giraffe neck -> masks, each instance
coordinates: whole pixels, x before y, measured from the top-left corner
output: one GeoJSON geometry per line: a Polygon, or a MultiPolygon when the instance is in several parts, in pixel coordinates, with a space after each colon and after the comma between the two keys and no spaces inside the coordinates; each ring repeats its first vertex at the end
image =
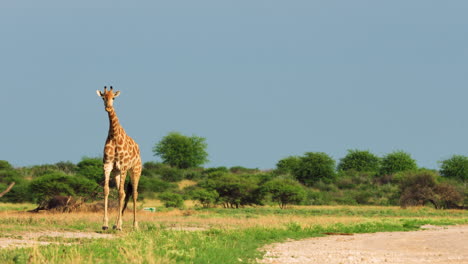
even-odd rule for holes
{"type": "Polygon", "coordinates": [[[117,116],[115,112],[114,108],[111,108],[109,112],[108,110],[109,122],[110,126],[109,127],[109,136],[111,137],[115,137],[121,133],[121,129],[122,129],[117,116]]]}

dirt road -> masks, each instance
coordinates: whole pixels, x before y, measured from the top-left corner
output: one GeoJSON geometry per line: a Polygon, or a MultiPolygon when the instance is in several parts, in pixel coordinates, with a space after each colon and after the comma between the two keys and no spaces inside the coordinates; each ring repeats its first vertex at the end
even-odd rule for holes
{"type": "Polygon", "coordinates": [[[461,263],[468,264],[468,226],[452,226],[446,227],[424,226],[422,231],[404,232],[385,232],[370,234],[357,234],[349,236],[338,235],[274,244],[264,247],[265,253],[264,259],[257,261],[261,263],[305,263],[349,264],[388,263],[397,263],[406,264],[421,263],[442,264],[461,263]]]}

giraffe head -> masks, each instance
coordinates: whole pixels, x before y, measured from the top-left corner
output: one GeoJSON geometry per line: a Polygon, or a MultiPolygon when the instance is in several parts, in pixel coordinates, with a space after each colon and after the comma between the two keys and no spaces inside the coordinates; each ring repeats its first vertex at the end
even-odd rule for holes
{"type": "Polygon", "coordinates": [[[109,90],[108,91],[106,85],[104,88],[104,92],[102,92],[99,90],[97,90],[97,94],[103,99],[106,111],[109,112],[113,109],[113,104],[114,98],[118,97],[120,95],[120,91],[113,92],[113,88],[111,85],[109,90]]]}

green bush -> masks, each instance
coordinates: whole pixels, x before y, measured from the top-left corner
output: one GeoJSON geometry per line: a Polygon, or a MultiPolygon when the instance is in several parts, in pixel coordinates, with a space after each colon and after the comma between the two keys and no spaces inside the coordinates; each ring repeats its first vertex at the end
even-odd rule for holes
{"type": "Polygon", "coordinates": [[[219,194],[214,190],[198,189],[191,191],[191,197],[195,200],[199,201],[202,205],[203,207],[208,208],[216,204],[217,201],[219,197],[219,194]]]}
{"type": "Polygon", "coordinates": [[[254,174],[259,172],[260,170],[256,168],[252,169],[253,168],[247,168],[240,166],[234,166],[229,169],[229,172],[236,174],[254,174]]]}
{"type": "Polygon", "coordinates": [[[50,164],[46,164],[44,165],[37,165],[27,169],[27,170],[31,177],[36,178],[44,175],[53,173],[58,172],[60,171],[58,167],[55,165],[50,164]]]}
{"type": "Polygon", "coordinates": [[[228,174],[224,174],[215,177],[209,178],[200,183],[200,187],[210,190],[215,190],[219,195],[219,201],[227,208],[238,208],[243,205],[262,204],[263,194],[258,185],[259,178],[246,175],[228,174]]]}
{"type": "Polygon", "coordinates": [[[300,157],[300,161],[298,167],[293,171],[293,175],[302,183],[308,186],[312,186],[316,182],[321,181],[330,182],[334,179],[335,175],[335,161],[329,156],[325,153],[319,152],[307,152],[304,156],[300,157]]]}
{"type": "Polygon", "coordinates": [[[142,176],[140,179],[139,186],[139,192],[144,193],[155,192],[160,193],[169,190],[173,190],[177,188],[177,184],[165,181],[159,178],[142,176]]]}
{"type": "Polygon", "coordinates": [[[410,154],[402,151],[396,151],[391,153],[390,153],[383,157],[381,164],[380,175],[386,175],[393,174],[399,172],[405,171],[416,170],[417,166],[416,161],[412,158],[410,154]]]}
{"type": "Polygon", "coordinates": [[[276,168],[275,173],[279,175],[284,174],[293,174],[293,173],[299,166],[301,161],[300,157],[296,156],[289,156],[278,161],[276,165],[276,168]]]}
{"type": "Polygon", "coordinates": [[[13,168],[8,162],[4,161],[0,161],[0,167],[3,169],[0,169],[0,192],[4,190],[13,182],[16,182],[12,189],[0,199],[4,202],[28,202],[32,201],[32,197],[28,189],[28,181],[21,175],[20,170],[13,168]]]}
{"type": "Polygon", "coordinates": [[[344,171],[353,170],[359,172],[378,172],[380,165],[380,158],[373,154],[368,151],[356,150],[348,150],[348,154],[340,160],[337,169],[344,171]]]}
{"type": "MultiPolygon", "coordinates": [[[[59,170],[65,172],[65,173],[70,174],[75,173],[78,167],[78,166],[73,163],[69,161],[62,161],[55,164],[55,165],[58,169],[59,170]]],[[[102,168],[101,169],[102,171],[102,168]]]]}
{"type": "Polygon", "coordinates": [[[226,167],[222,166],[220,167],[218,167],[208,168],[204,170],[203,171],[203,175],[207,176],[214,175],[221,175],[227,173],[229,173],[229,171],[226,167]]]}
{"type": "Polygon", "coordinates": [[[460,155],[453,155],[452,157],[446,160],[440,162],[440,174],[444,177],[458,179],[464,182],[468,182],[468,157],[460,155]]]}
{"type": "Polygon", "coordinates": [[[303,202],[306,196],[306,193],[302,185],[294,180],[277,178],[279,179],[274,179],[264,184],[263,187],[266,192],[270,193],[273,201],[277,202],[280,208],[283,209],[290,204],[299,204],[303,202]]]}
{"type": "Polygon", "coordinates": [[[81,196],[90,199],[94,199],[100,191],[99,185],[94,181],[81,176],[71,176],[61,172],[57,172],[39,177],[32,180],[29,186],[29,191],[36,202],[40,202],[39,203],[52,197],[57,195],[72,196],[81,196]]]}
{"type": "Polygon", "coordinates": [[[4,160],[0,160],[0,170],[12,170],[13,168],[13,167],[8,161],[4,160]]]}
{"type": "Polygon", "coordinates": [[[76,173],[79,175],[83,176],[99,184],[103,182],[104,181],[103,164],[102,158],[92,158],[84,157],[77,165],[76,173]]]}
{"type": "Polygon", "coordinates": [[[200,180],[204,177],[203,176],[202,170],[194,169],[189,169],[184,172],[184,178],[190,180],[200,180]]]}
{"type": "Polygon", "coordinates": [[[184,204],[184,201],[181,195],[176,193],[170,192],[164,192],[159,195],[159,199],[163,202],[165,207],[167,208],[171,207],[178,208],[182,208],[184,204]]]}

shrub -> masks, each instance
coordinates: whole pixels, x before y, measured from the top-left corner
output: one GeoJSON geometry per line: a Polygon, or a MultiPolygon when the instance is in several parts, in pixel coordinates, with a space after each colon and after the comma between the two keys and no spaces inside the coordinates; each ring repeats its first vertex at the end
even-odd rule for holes
{"type": "Polygon", "coordinates": [[[348,150],[348,154],[340,160],[337,169],[344,171],[353,170],[359,172],[377,172],[380,167],[380,158],[373,154],[368,151],[354,150],[348,150]]]}
{"type": "Polygon", "coordinates": [[[400,183],[400,190],[401,194],[400,201],[400,205],[404,208],[408,206],[414,206],[423,205],[429,202],[430,203],[437,207],[435,195],[434,190],[436,183],[435,179],[436,177],[435,173],[430,171],[426,170],[422,171],[407,173],[403,179],[400,183]]]}
{"type": "Polygon", "coordinates": [[[403,171],[416,170],[417,168],[416,161],[411,158],[410,154],[402,151],[395,151],[383,157],[381,165],[380,173],[381,175],[392,174],[403,171]]]}
{"type": "Polygon", "coordinates": [[[171,167],[162,169],[159,171],[161,178],[162,179],[166,181],[173,182],[177,182],[182,180],[184,176],[184,174],[182,170],[175,168],[169,168],[171,167]]]}
{"type": "Polygon", "coordinates": [[[236,174],[254,174],[259,172],[259,169],[255,168],[254,169],[250,168],[246,168],[241,166],[234,166],[229,169],[230,172],[236,174]]]}
{"type": "Polygon", "coordinates": [[[239,206],[247,205],[252,204],[261,204],[261,200],[263,199],[262,194],[258,186],[258,179],[251,177],[243,175],[231,174],[225,174],[218,177],[206,180],[199,185],[209,190],[215,190],[219,195],[219,199],[222,204],[227,208],[239,208],[239,206]]]}
{"type": "Polygon", "coordinates": [[[214,174],[224,174],[229,172],[229,171],[226,167],[222,166],[220,167],[218,167],[208,168],[203,171],[203,174],[207,176],[214,174]]]}
{"type": "Polygon", "coordinates": [[[300,157],[296,156],[289,156],[278,161],[276,165],[276,174],[293,174],[293,173],[299,166],[301,160],[300,157]]]}
{"type": "Polygon", "coordinates": [[[460,209],[464,208],[458,204],[463,204],[464,200],[463,193],[463,191],[458,189],[453,185],[444,182],[439,184],[435,187],[434,191],[436,195],[436,199],[438,200],[439,208],[449,209],[453,208],[460,209]]]}
{"type": "Polygon", "coordinates": [[[101,158],[92,158],[84,157],[77,165],[76,173],[93,181],[99,184],[104,181],[103,164],[103,162],[101,158]]]}
{"type": "Polygon", "coordinates": [[[165,207],[167,208],[171,207],[178,208],[182,208],[184,204],[184,201],[181,195],[176,193],[170,192],[164,192],[159,195],[159,199],[163,202],[165,207]]]}
{"type": "Polygon", "coordinates": [[[13,167],[8,161],[4,160],[0,160],[0,170],[12,170],[13,168],[13,167]]]}
{"type": "Polygon", "coordinates": [[[184,174],[184,178],[190,180],[199,180],[203,178],[203,174],[201,170],[191,169],[187,170],[186,170],[184,174]]]}
{"type": "Polygon", "coordinates": [[[465,182],[468,181],[468,157],[460,155],[453,155],[452,157],[446,160],[440,162],[441,165],[440,174],[445,177],[458,179],[465,182]]]}
{"type": "Polygon", "coordinates": [[[30,175],[34,178],[39,177],[44,175],[53,173],[58,172],[60,171],[58,167],[55,165],[50,164],[46,164],[44,165],[40,165],[34,166],[28,169],[30,175]]]}
{"type": "Polygon", "coordinates": [[[59,170],[64,172],[68,174],[70,174],[75,173],[78,167],[78,166],[73,163],[69,161],[62,161],[55,164],[55,165],[59,170]]]}
{"type": "Polygon", "coordinates": [[[277,202],[280,208],[283,209],[289,204],[299,204],[305,200],[306,194],[304,189],[301,184],[296,181],[289,179],[275,179],[266,183],[263,187],[266,192],[270,193],[273,201],[277,202]]]}
{"type": "Polygon", "coordinates": [[[139,187],[139,192],[143,193],[154,192],[158,192],[158,193],[176,189],[177,185],[173,183],[168,182],[155,177],[149,177],[143,176],[140,178],[139,187]]]}
{"type": "Polygon", "coordinates": [[[313,183],[321,180],[326,182],[330,182],[334,178],[335,174],[335,161],[330,157],[326,154],[321,152],[309,152],[304,155],[300,160],[298,167],[293,171],[293,175],[302,183],[310,187],[313,183]]]}
{"type": "Polygon", "coordinates": [[[70,196],[81,196],[90,199],[94,199],[97,195],[100,189],[98,184],[91,180],[81,176],[72,176],[65,174],[62,172],[56,172],[51,174],[45,175],[32,180],[29,186],[29,190],[35,200],[39,202],[39,203],[52,197],[57,195],[70,196]]]}
{"type": "Polygon", "coordinates": [[[214,190],[198,189],[191,191],[191,194],[192,198],[198,201],[202,204],[203,207],[208,208],[214,205],[217,201],[219,197],[219,194],[214,190]]]}

